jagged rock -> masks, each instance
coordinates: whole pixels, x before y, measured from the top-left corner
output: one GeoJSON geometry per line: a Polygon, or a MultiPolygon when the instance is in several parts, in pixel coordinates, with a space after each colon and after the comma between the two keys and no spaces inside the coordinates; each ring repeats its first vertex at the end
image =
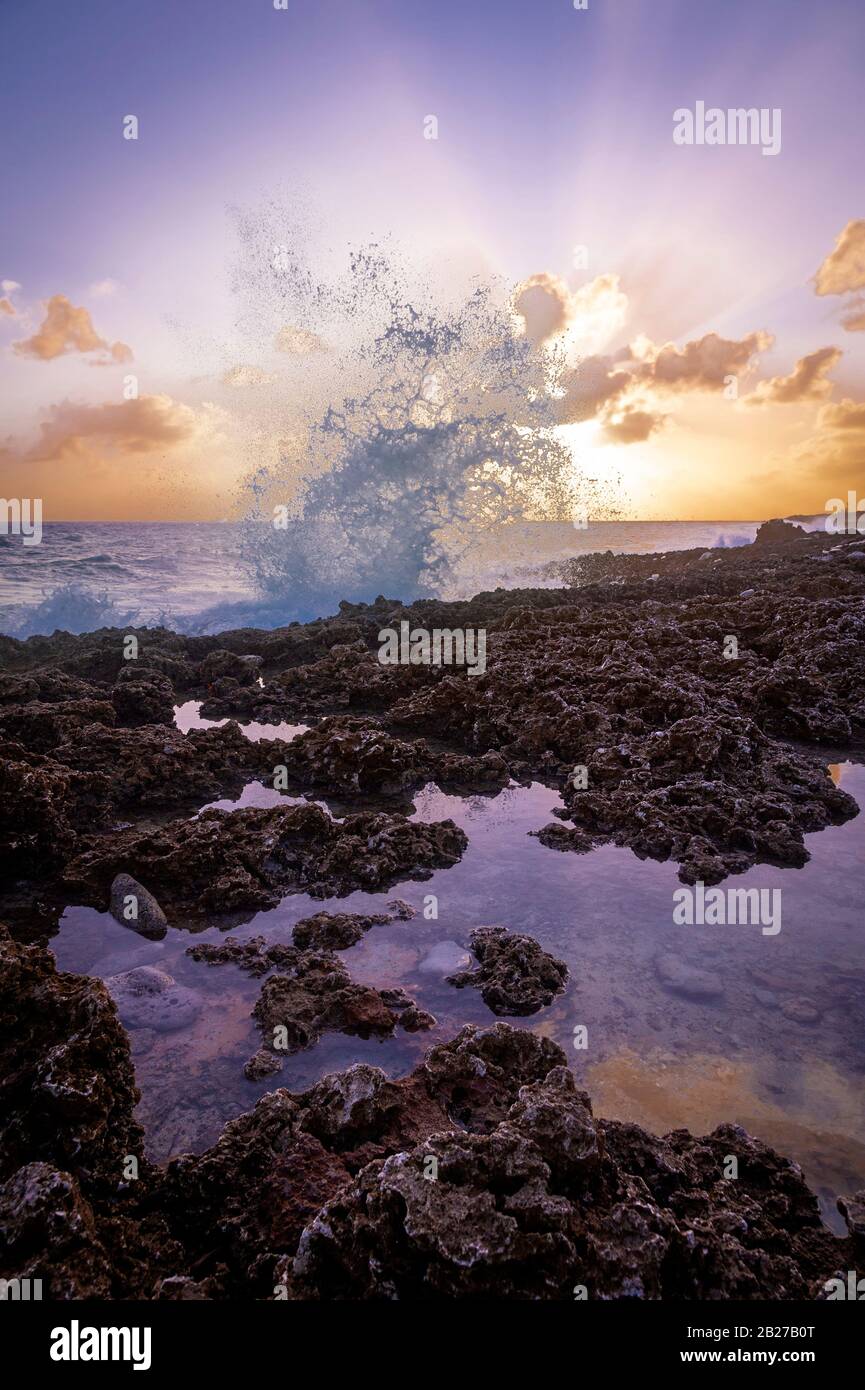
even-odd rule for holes
{"type": "Polygon", "coordinates": [[[660,1140],[633,1125],[597,1120],[554,1042],[505,1025],[465,1029],[452,1041],[432,1049],[412,1074],[395,1082],[365,1063],[326,1077],[302,1094],[272,1090],[248,1113],[228,1123],[216,1144],[199,1156],[186,1154],[155,1170],[141,1155],[128,1046],[102,984],[56,972],[46,949],[17,947],[0,932],[0,1024],[17,1028],[14,1054],[0,1057],[0,1263],[4,1277],[44,1277],[50,1298],[272,1299],[276,1287],[289,1298],[572,1298],[578,1283],[594,1298],[814,1298],[837,1269],[852,1268],[859,1227],[858,1196],[846,1204],[851,1240],[827,1232],[799,1170],[733,1125],[699,1140],[680,1130],[660,1140]],[[723,1177],[730,1153],[738,1159],[738,1181],[723,1177]],[[136,1178],[127,1170],[131,1154],[140,1167],[136,1178]]]}
{"type": "Polygon", "coordinates": [[[252,976],[261,976],[273,969],[292,969],[299,958],[298,950],[293,946],[280,943],[268,943],[264,937],[257,936],[242,941],[231,938],[218,944],[199,943],[187,949],[187,954],[194,959],[212,965],[231,963],[252,976]]]}
{"type": "Polygon", "coordinates": [[[135,662],[129,662],[120,669],[110,697],[119,721],[129,726],[152,724],[171,724],[173,717],[174,699],[172,683],[165,674],[148,666],[140,666],[135,662]]]}
{"type": "Polygon", "coordinates": [[[537,941],[528,936],[513,934],[506,927],[491,926],[475,929],[471,935],[471,946],[479,962],[478,967],[448,977],[448,982],[459,988],[468,987],[478,988],[489,1008],[496,1014],[524,1015],[536,1012],[563,991],[568,978],[567,966],[542,949],[537,941]]]}
{"type": "Polygon", "coordinates": [[[389,914],[377,914],[371,915],[343,913],[334,914],[322,912],[297,922],[293,930],[293,942],[302,949],[347,949],[356,943],[373,926],[391,921],[389,914]]]}
{"type": "Polygon", "coordinates": [[[63,877],[67,887],[86,900],[100,904],[114,875],[124,871],[149,884],[169,911],[196,917],[208,912],[226,912],[275,906],[286,892],[304,891],[315,897],[347,893],[359,887],[371,892],[403,879],[428,877],[434,869],[457,863],[467,843],[466,835],[452,821],[417,823],[383,813],[364,813],[336,822],[319,806],[309,804],[269,810],[206,811],[193,820],[176,822],[152,831],[124,830],[109,839],[93,838],[87,850],[67,864],[63,877]]]}
{"type": "Polygon", "coordinates": [[[522,1089],[503,1120],[490,1133],[436,1132],[420,1144],[369,1164],[330,1200],[304,1230],[293,1261],[285,1257],[276,1268],[298,1298],[417,1300],[434,1298],[547,1299],[572,1301],[579,1286],[589,1298],[794,1298],[811,1296],[833,1252],[834,1239],[820,1227],[816,1204],[796,1169],[731,1125],[702,1141],[681,1131],[657,1141],[635,1128],[595,1121],[587,1095],[576,1088],[571,1072],[561,1065],[522,1089]],[[731,1184],[723,1178],[724,1153],[735,1152],[740,1160],[740,1181],[731,1184]],[[777,1193],[769,1211],[765,1207],[766,1189],[777,1193]]]}
{"type": "Polygon", "coordinates": [[[243,1069],[245,1077],[253,1082],[281,1072],[284,1066],[284,1058],[262,1046],[245,1064],[243,1069]]]}
{"type": "Polygon", "coordinates": [[[141,1155],[141,1129],[132,1116],[139,1097],[129,1056],[129,1043],[106,987],[98,979],[57,972],[51,954],[44,948],[13,943],[5,927],[0,926],[0,1033],[11,1042],[0,1055],[0,1179],[24,1164],[44,1161],[94,1185],[116,1186],[121,1176],[123,1155],[141,1155]]]}
{"type": "Polygon", "coordinates": [[[797,534],[805,535],[803,528],[781,519],[773,519],[760,525],[757,531],[753,544],[759,546],[773,544],[785,544],[789,541],[796,538],[797,534]]]}
{"type": "Polygon", "coordinates": [[[359,1035],[363,1038],[392,1035],[397,1019],[394,1009],[386,1004],[380,992],[370,987],[353,982],[347,968],[335,957],[325,952],[298,952],[291,975],[275,974],[265,980],[253,1013],[268,1043],[290,1053],[311,1046],[327,1030],[359,1035]],[[276,1029],[284,1032],[284,1041],[273,1044],[276,1029]]]}

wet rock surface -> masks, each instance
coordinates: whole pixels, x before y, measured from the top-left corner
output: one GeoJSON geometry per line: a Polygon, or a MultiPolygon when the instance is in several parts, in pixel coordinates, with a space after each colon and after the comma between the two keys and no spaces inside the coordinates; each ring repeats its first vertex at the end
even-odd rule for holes
{"type": "Polygon", "coordinates": [[[336,821],[317,805],[302,805],[268,810],[205,811],[199,816],[150,831],[124,829],[110,836],[82,837],[78,844],[84,851],[68,863],[62,876],[66,887],[80,900],[102,907],[116,873],[126,872],[148,883],[166,908],[194,920],[205,914],[274,907],[285,894],[300,890],[318,898],[359,889],[378,890],[406,878],[427,878],[434,869],[457,863],[467,843],[466,836],[452,821],[421,825],[386,813],[362,813],[336,821]]]}
{"type": "MultiPolygon", "coordinates": [[[[212,965],[233,964],[252,976],[268,975],[252,1013],[261,1030],[265,1044],[245,1066],[246,1077],[253,1080],[278,1068],[266,1058],[268,1049],[282,1057],[314,1045],[325,1032],[340,1032],[364,1037],[392,1035],[397,1024],[412,1032],[432,1027],[436,1019],[418,1007],[408,993],[398,988],[379,990],[355,982],[344,964],[329,950],[315,947],[328,933],[323,913],[296,925],[302,928],[301,939],[311,944],[311,950],[280,943],[269,944],[261,937],[218,944],[202,943],[188,949],[189,956],[212,965]]],[[[347,922],[360,933],[376,920],[343,913],[329,920],[337,925],[338,938],[350,945],[340,933],[347,922]]]]}
{"type": "Polygon", "coordinates": [[[816,1202],[797,1167],[732,1125],[701,1138],[679,1131],[657,1139],[635,1126],[597,1119],[556,1044],[505,1024],[464,1028],[452,1042],[433,1048],[412,1074],[394,1082],[376,1067],[358,1063],[297,1094],[276,1088],[225,1128],[217,1143],[200,1155],[181,1155],[159,1170],[144,1160],[132,1111],[137,1098],[126,1039],[106,989],[96,981],[57,973],[45,948],[16,945],[0,933],[2,1021],[31,1019],[15,1051],[0,1062],[0,1271],[5,1278],[42,1277],[51,1298],[364,1299],[573,1299],[579,1285],[589,1298],[815,1298],[837,1268],[851,1268],[862,1225],[862,1194],[847,1199],[848,1239],[833,1236],[820,1224],[816,1202]],[[55,1032],[64,1025],[74,1038],[58,1051],[55,1032]],[[723,1176],[731,1154],[739,1161],[736,1182],[723,1176]]]}
{"type": "Polygon", "coordinates": [[[159,904],[149,891],[128,874],[118,874],[112,882],[110,890],[109,907],[112,916],[121,924],[129,926],[138,933],[151,939],[162,939],[168,930],[168,922],[159,904]]]}
{"type": "Polygon", "coordinates": [[[546,846],[580,851],[606,841],[629,847],[642,856],[677,861],[683,881],[715,883],[756,863],[801,866],[807,859],[804,836],[853,816],[856,804],[827,777],[818,746],[865,744],[865,583],[860,541],[769,522],[752,547],[644,556],[589,555],[557,566],[562,588],[485,592],[466,602],[342,604],[338,616],[268,632],[245,630],[191,638],[159,629],[139,631],[139,659],[125,660],[123,631],[2,640],[0,698],[0,828],[12,841],[6,874],[28,875],[39,860],[58,867],[87,848],[94,830],[218,798],[253,777],[290,792],[405,802],[429,780],[449,790],[494,793],[512,778],[538,777],[561,788],[567,825],[546,827],[538,836],[546,846]],[[487,672],[471,678],[456,667],[382,666],[377,659],[379,629],[404,620],[423,626],[487,628],[487,672]],[[206,716],[271,723],[320,716],[320,723],[295,739],[246,739],[236,722],[183,735],[171,725],[172,702],[198,697],[206,716]]]}
{"type": "Polygon", "coordinates": [[[534,938],[514,933],[502,926],[485,926],[472,931],[470,945],[478,961],[478,967],[449,976],[448,982],[458,988],[477,988],[490,1009],[499,1015],[527,1015],[538,1011],[564,990],[569,974],[566,964],[543,950],[534,938]]]}
{"type": "MultiPolygon", "coordinates": [[[[275,906],[289,892],[320,898],[385,888],[456,864],[468,843],[454,823],[409,821],[410,797],[427,783],[482,794],[533,777],[561,790],[563,812],[537,836],[552,853],[612,843],[678,866],[683,881],[717,883],[758,863],[802,866],[806,834],[851,818],[856,804],[826,776],[824,748],[865,746],[865,570],[861,542],[771,524],[742,550],[646,556],[590,555],[558,567],[559,588],[481,594],[466,602],[376,600],[311,623],[190,638],[160,629],[138,631],[140,658],[126,661],[123,630],[0,641],[0,905],[13,931],[0,930],[0,1025],[15,1043],[0,1056],[0,1276],[44,1277],[51,1298],[273,1298],[410,1298],[471,1297],[572,1299],[579,1284],[590,1298],[818,1298],[824,1282],[862,1257],[862,1192],[843,1200],[848,1239],[827,1232],[799,1168],[732,1125],[699,1139],[680,1129],[658,1139],[636,1126],[597,1119],[551,1040],[505,1025],[465,1028],[398,1081],[365,1062],[333,1073],[304,1091],[270,1090],[204,1151],[155,1168],[144,1156],[125,1015],[143,1048],[179,1007],[197,1008],[195,994],[152,966],[122,971],[108,982],[57,972],[42,940],[68,899],[104,910],[145,892],[148,935],[275,906]],[[487,628],[487,673],[470,678],[461,669],[380,665],[377,632],[406,619],[419,626],[487,628]],[[235,793],[252,777],[288,794],[285,806],[193,813],[207,800],[235,793]],[[319,721],[298,739],[247,739],[240,722],[319,721]],[[183,735],[173,724],[174,704],[203,700],[202,715],[231,722],[183,735]],[[324,798],[335,810],[289,801],[303,791],[324,798]],[[738,1181],[723,1177],[728,1156],[738,1159],[738,1181]]],[[[354,945],[391,914],[318,913],[295,924],[292,945],[257,939],[192,947],[198,964],[231,962],[263,982],[255,1013],[264,1043],[245,1064],[249,1081],[271,1085],[283,1061],[272,1030],[287,1029],[286,1056],[332,1031],[376,1038],[433,1024],[405,991],[357,983],[336,953],[354,945]]],[[[487,927],[471,938],[479,967],[434,966],[480,992],[493,1011],[522,1015],[548,1004],[564,985],[563,966],[529,938],[487,927]]],[[[813,1031],[833,1003],[807,981],[780,992],[764,977],[754,981],[779,1018],[813,1031]]],[[[720,986],[712,974],[659,955],[653,967],[670,994],[711,1006],[720,986]]]]}
{"type": "Polygon", "coordinates": [[[167,973],[154,967],[141,966],[108,978],[105,985],[116,1005],[122,1022],[127,1026],[149,1029],[159,1032],[168,1032],[188,1026],[200,1013],[202,1001],[195,991],[180,985],[167,973]]]}

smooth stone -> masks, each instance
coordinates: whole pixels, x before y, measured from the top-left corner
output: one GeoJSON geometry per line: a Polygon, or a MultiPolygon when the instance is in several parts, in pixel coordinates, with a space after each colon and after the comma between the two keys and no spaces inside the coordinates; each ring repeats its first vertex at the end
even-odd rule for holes
{"type": "Polygon", "coordinates": [[[152,1029],[156,1032],[167,1032],[186,1027],[196,1019],[201,1011],[202,1003],[199,995],[194,991],[178,984],[166,971],[150,966],[141,966],[106,979],[105,984],[115,1002],[122,1022],[127,1026],[152,1029]]]}
{"type": "Polygon", "coordinates": [[[446,940],[436,944],[423,958],[417,967],[420,972],[444,976],[468,968],[472,962],[472,957],[462,946],[451,940],[446,940]]]}
{"type": "Polygon", "coordinates": [[[794,1022],[806,1024],[815,1024],[821,1019],[821,1012],[811,1000],[799,997],[789,1000],[783,1005],[782,1010],[783,1016],[794,1022]]]}
{"type": "Polygon", "coordinates": [[[660,953],[654,960],[655,971],[661,983],[672,992],[694,1000],[707,1000],[720,998],[724,992],[723,987],[717,977],[691,966],[672,953],[660,953]]]}
{"type": "Polygon", "coordinates": [[[121,924],[151,939],[161,939],[166,935],[169,925],[166,917],[155,897],[142,885],[128,874],[122,873],[116,876],[111,884],[109,910],[112,916],[121,924]],[[124,915],[125,899],[133,896],[137,901],[137,917],[131,918],[124,915]]]}

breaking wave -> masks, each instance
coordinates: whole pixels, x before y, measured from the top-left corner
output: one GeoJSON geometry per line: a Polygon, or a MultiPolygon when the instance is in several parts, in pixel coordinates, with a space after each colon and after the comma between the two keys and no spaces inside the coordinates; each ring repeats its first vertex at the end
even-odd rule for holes
{"type": "Polygon", "coordinates": [[[481,537],[526,516],[565,521],[584,502],[572,454],[555,432],[556,382],[564,363],[526,339],[501,282],[477,283],[459,299],[407,272],[398,254],[373,245],[353,255],[345,276],[320,280],[303,260],[303,239],[281,238],[271,212],[241,223],[244,268],[235,282],[248,301],[245,319],[260,324],[274,298],[283,317],[290,313],[291,343],[298,358],[314,355],[315,381],[301,375],[299,385],[311,398],[271,423],[288,440],[276,460],[251,469],[240,553],[264,604],[288,621],[333,611],[340,600],[369,601],[382,592],[408,600],[427,595],[448,596],[464,583],[467,558],[481,537]],[[262,263],[274,245],[281,254],[268,276],[262,263]]]}

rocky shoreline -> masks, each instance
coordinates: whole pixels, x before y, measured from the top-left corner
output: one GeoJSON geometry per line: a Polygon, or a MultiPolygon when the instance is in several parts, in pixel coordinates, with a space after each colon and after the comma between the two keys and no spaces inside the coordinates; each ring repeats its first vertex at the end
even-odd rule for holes
{"type": "MultiPolygon", "coordinates": [[[[148,890],[142,934],[201,928],[215,912],[240,923],[294,892],[323,900],[358,889],[378,892],[458,863],[468,841],[453,821],[410,821],[413,795],[430,781],[447,791],[487,794],[535,778],[561,791],[563,810],[537,836],[550,853],[616,843],[643,858],[675,861],[681,882],[715,884],[756,864],[804,865],[806,834],[854,817],[857,804],[826,775],[824,748],[865,749],[865,542],[769,523],[748,548],[648,556],[590,555],[560,568],[557,588],[482,594],[465,603],[376,601],[306,624],[188,638],[162,629],[136,631],[137,657],[126,659],[127,631],[0,640],[0,1019],[10,1040],[0,1063],[0,1276],[42,1277],[52,1298],[571,1298],[759,1299],[819,1297],[826,1281],[864,1258],[865,1192],[845,1201],[846,1240],[828,1232],[800,1169],[732,1124],[699,1139],[680,1129],[660,1139],[632,1125],[596,1118],[555,1042],[504,1023],[465,1028],[398,1081],[361,1062],[297,1094],[278,1087],[226,1127],[215,1146],[157,1167],[145,1158],[128,1037],[116,1010],[123,992],[159,990],[155,977],[115,984],[56,971],[48,944],[69,901],[107,910],[132,886],[148,890]],[[487,629],[487,672],[378,663],[377,632],[405,620],[427,627],[487,629]],[[288,804],[223,811],[201,808],[256,778],[281,788],[288,804]],[[222,725],[180,733],[173,709],[189,699],[222,725]],[[240,724],[311,724],[295,738],[245,737],[240,724]]],[[[338,955],[381,918],[323,912],[298,924],[291,947],[254,940],[190,948],[202,969],[228,961],[263,979],[254,1015],[263,1035],[246,1075],[259,1078],[282,1067],[267,1038],[286,1025],[289,1049],[312,1047],[325,1030],[376,1036],[430,1026],[407,993],[355,983],[338,955]]],[[[537,1013],[560,991],[568,969],[513,925],[474,932],[475,966],[450,977],[453,987],[477,990],[493,1015],[537,1013]]]]}

